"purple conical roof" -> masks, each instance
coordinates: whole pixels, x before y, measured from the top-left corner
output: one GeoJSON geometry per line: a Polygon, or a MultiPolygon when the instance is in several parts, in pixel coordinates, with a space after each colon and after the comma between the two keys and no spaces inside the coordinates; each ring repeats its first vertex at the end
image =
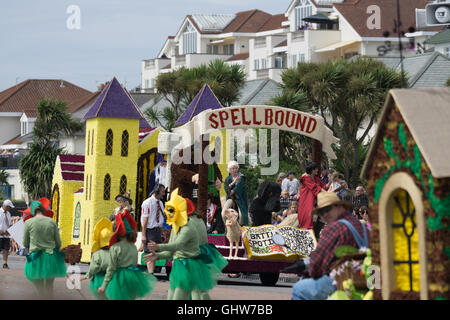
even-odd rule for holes
{"type": "Polygon", "coordinates": [[[218,100],[210,88],[207,84],[205,84],[190,104],[176,122],[174,126],[179,126],[184,124],[190,121],[194,117],[198,114],[205,110],[212,109],[218,109],[223,107],[218,100]]]}
{"type": "Polygon", "coordinates": [[[88,119],[98,117],[122,118],[131,119],[139,119],[141,128],[150,127],[148,123],[139,108],[126,90],[122,86],[116,78],[114,77],[103,90],[95,102],[85,116],[84,119],[88,119]]]}

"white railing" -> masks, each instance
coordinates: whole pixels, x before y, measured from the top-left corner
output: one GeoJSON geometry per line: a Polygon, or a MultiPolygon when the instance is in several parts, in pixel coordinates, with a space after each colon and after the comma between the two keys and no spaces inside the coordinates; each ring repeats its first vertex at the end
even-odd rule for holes
{"type": "Polygon", "coordinates": [[[304,35],[304,30],[299,30],[301,31],[297,31],[292,34],[292,40],[293,42],[297,42],[304,41],[305,36],[304,35]]]}
{"type": "Polygon", "coordinates": [[[155,66],[155,60],[153,59],[151,60],[146,60],[145,63],[145,68],[148,69],[153,69],[155,66]]]}

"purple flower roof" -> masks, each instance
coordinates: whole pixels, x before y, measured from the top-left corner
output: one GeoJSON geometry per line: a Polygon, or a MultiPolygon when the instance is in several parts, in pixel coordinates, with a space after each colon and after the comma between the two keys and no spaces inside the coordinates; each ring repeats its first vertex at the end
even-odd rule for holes
{"type": "Polygon", "coordinates": [[[129,94],[126,89],[124,89],[117,79],[114,77],[103,90],[89,111],[85,115],[84,119],[88,119],[98,117],[120,118],[133,119],[140,119],[140,128],[149,128],[150,126],[137,105],[129,94]]]}
{"type": "Polygon", "coordinates": [[[179,126],[184,124],[190,121],[194,117],[198,114],[205,110],[212,109],[218,109],[223,107],[218,100],[210,88],[207,84],[205,84],[190,104],[176,122],[174,126],[179,126]]]}

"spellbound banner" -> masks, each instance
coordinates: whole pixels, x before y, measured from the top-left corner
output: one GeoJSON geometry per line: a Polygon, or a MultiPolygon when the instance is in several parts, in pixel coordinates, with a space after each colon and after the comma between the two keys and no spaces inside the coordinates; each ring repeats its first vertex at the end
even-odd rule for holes
{"type": "Polygon", "coordinates": [[[226,108],[206,110],[200,113],[189,122],[181,126],[174,129],[173,131],[182,137],[182,148],[187,147],[193,144],[193,141],[197,139],[203,134],[211,133],[218,130],[233,129],[263,128],[287,131],[303,135],[317,140],[321,142],[323,150],[331,159],[335,159],[336,157],[330,145],[339,141],[333,134],[331,130],[326,126],[322,117],[313,115],[287,108],[272,106],[235,106],[226,108]]]}

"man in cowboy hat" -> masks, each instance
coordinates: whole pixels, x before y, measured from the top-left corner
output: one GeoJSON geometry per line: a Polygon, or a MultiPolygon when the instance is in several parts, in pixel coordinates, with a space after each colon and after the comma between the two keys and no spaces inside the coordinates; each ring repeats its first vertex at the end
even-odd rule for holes
{"type": "Polygon", "coordinates": [[[351,212],[352,204],[341,200],[335,192],[331,193],[322,191],[318,195],[318,200],[317,207],[313,210],[312,214],[317,214],[326,224],[322,232],[316,248],[309,257],[298,260],[295,264],[287,269],[294,270],[299,273],[306,271],[309,273],[310,278],[300,280],[293,286],[292,297],[295,300],[321,300],[325,299],[335,291],[336,287],[332,284],[333,280],[328,276],[331,270],[331,267],[337,258],[334,253],[337,247],[342,246],[350,246],[358,248],[368,246],[368,232],[358,219],[353,216],[351,212]]]}
{"type": "Polygon", "coordinates": [[[130,197],[130,192],[128,192],[124,194],[120,194],[115,197],[115,201],[119,204],[119,206],[115,208],[109,218],[110,221],[114,222],[117,215],[125,209],[129,211],[132,216],[134,216],[134,213],[132,205],[132,201],[130,197]]]}

